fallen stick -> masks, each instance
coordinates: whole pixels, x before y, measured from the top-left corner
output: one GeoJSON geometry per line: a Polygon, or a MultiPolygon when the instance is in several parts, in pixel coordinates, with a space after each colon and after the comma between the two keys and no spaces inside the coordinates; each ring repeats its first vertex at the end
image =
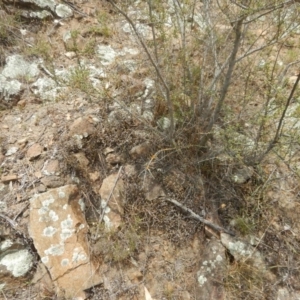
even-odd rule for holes
{"type": "Polygon", "coordinates": [[[6,216],[0,213],[0,217],[7,221],[14,229],[16,229],[18,225],[15,221],[16,220],[13,220],[6,216]]]}
{"type": "Polygon", "coordinates": [[[228,234],[232,236],[236,236],[234,235],[236,234],[231,231],[223,228],[217,225],[212,223],[209,221],[196,214],[190,209],[186,207],[177,201],[173,199],[165,197],[161,197],[162,199],[172,203],[173,204],[179,207],[184,211],[189,213],[191,216],[193,218],[199,221],[215,230],[219,232],[223,232],[228,234]]]}

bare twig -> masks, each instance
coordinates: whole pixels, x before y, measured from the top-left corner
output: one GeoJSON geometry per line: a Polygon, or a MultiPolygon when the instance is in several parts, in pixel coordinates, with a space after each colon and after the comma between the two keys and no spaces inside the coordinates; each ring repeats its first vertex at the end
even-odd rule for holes
{"type": "Polygon", "coordinates": [[[215,230],[219,232],[224,232],[230,235],[234,236],[236,234],[231,231],[223,228],[215,224],[214,224],[198,215],[188,208],[177,201],[173,199],[165,197],[163,197],[161,198],[179,207],[186,212],[188,212],[191,216],[193,218],[210,227],[215,230]]]}
{"type": "Polygon", "coordinates": [[[0,213],[0,217],[4,219],[15,229],[16,229],[18,225],[15,221],[4,215],[0,213]]]}
{"type": "Polygon", "coordinates": [[[17,224],[16,221],[19,216],[26,210],[30,203],[27,203],[15,216],[13,220],[14,223],[17,224]]]}
{"type": "MultiPolygon", "coordinates": [[[[206,132],[210,132],[212,129],[218,117],[222,107],[228,91],[231,82],[232,76],[236,62],[236,57],[242,37],[242,32],[241,32],[243,24],[243,19],[241,19],[234,25],[235,33],[235,39],[233,48],[229,59],[228,68],[226,73],[225,80],[221,89],[220,96],[220,97],[212,114],[209,121],[209,124],[207,125],[206,132]]],[[[209,138],[209,135],[205,135],[200,141],[200,146],[205,146],[209,138]]]]}
{"type": "Polygon", "coordinates": [[[283,122],[285,118],[287,110],[293,98],[294,93],[297,87],[300,80],[300,71],[299,73],[288,98],[286,102],[285,107],[281,115],[276,131],[274,137],[270,142],[267,149],[266,150],[259,158],[256,162],[256,163],[260,163],[265,156],[266,155],[271,151],[278,142],[280,138],[283,125],[283,122]]]}
{"type": "Polygon", "coordinates": [[[141,35],[133,22],[129,16],[118,6],[116,4],[113,0],[108,0],[109,3],[122,15],[123,15],[127,22],[129,23],[133,30],[138,40],[142,46],[151,64],[154,68],[158,77],[164,88],[166,95],[165,95],[169,110],[170,114],[170,132],[169,132],[171,139],[173,136],[175,128],[174,117],[174,110],[170,95],[170,90],[167,83],[164,78],[158,66],[144,41],[141,35]]]}

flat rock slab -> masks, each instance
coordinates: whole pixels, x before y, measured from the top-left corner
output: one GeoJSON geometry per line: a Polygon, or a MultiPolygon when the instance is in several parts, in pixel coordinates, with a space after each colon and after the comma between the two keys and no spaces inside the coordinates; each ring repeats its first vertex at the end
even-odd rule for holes
{"type": "Polygon", "coordinates": [[[225,292],[224,288],[222,284],[225,271],[226,263],[225,249],[224,248],[219,240],[213,238],[207,245],[201,259],[199,272],[198,270],[197,275],[197,280],[199,285],[197,289],[197,294],[201,295],[201,299],[216,299],[220,300],[225,299],[225,292]]]}
{"type": "Polygon", "coordinates": [[[57,288],[57,293],[62,294],[66,297],[84,297],[84,290],[102,281],[96,271],[97,267],[90,261],[88,246],[86,235],[88,230],[82,209],[83,209],[83,202],[80,196],[78,188],[74,185],[69,185],[53,189],[45,193],[36,195],[30,200],[30,218],[29,231],[35,246],[40,256],[42,261],[48,269],[57,288]]]}
{"type": "Polygon", "coordinates": [[[104,220],[106,228],[110,230],[113,229],[117,229],[122,223],[122,217],[124,213],[125,196],[124,198],[125,190],[124,183],[122,179],[120,179],[118,174],[111,174],[103,180],[102,186],[99,191],[101,198],[101,203],[102,209],[105,209],[104,220]]]}

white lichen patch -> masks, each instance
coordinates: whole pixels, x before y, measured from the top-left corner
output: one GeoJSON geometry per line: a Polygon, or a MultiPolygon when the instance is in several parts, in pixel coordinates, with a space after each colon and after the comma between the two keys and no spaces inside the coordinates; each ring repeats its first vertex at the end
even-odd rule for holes
{"type": "Polygon", "coordinates": [[[67,219],[63,220],[61,223],[61,228],[63,229],[67,228],[69,229],[73,227],[73,221],[70,215],[71,214],[68,214],[67,219]]]}
{"type": "Polygon", "coordinates": [[[247,246],[243,243],[239,241],[235,242],[229,242],[228,244],[228,248],[229,250],[232,254],[234,257],[234,253],[237,253],[242,256],[247,256],[251,255],[252,252],[249,250],[245,249],[246,247],[247,246]]]}
{"type": "Polygon", "coordinates": [[[46,207],[47,207],[51,204],[54,203],[55,200],[53,196],[51,194],[51,197],[43,201],[42,200],[42,205],[46,207]]]}
{"type": "Polygon", "coordinates": [[[60,237],[62,241],[64,241],[72,236],[72,235],[75,231],[75,228],[73,226],[73,221],[69,214],[66,220],[62,221],[61,224],[61,230],[60,237]]]}
{"type": "Polygon", "coordinates": [[[7,270],[11,272],[13,276],[17,277],[24,276],[31,268],[33,264],[33,257],[27,249],[22,250],[12,253],[10,253],[4,256],[0,261],[0,265],[6,266],[7,270]]]}
{"type": "Polygon", "coordinates": [[[55,211],[51,210],[49,212],[49,216],[51,220],[55,222],[55,220],[56,222],[59,218],[55,211]]]}
{"type": "Polygon", "coordinates": [[[65,258],[66,259],[62,259],[61,263],[62,264],[60,265],[64,267],[69,265],[69,259],[65,258]]]}
{"type": "Polygon", "coordinates": [[[51,226],[44,228],[43,233],[44,236],[48,237],[52,237],[57,231],[57,229],[51,226]]]}
{"type": "Polygon", "coordinates": [[[82,198],[81,197],[78,201],[79,206],[80,204],[81,211],[84,211],[85,209],[85,204],[82,198]]]}
{"type": "Polygon", "coordinates": [[[49,256],[45,256],[41,258],[42,263],[47,264],[49,261],[49,256]]]}
{"type": "Polygon", "coordinates": [[[71,229],[65,228],[61,230],[60,237],[62,241],[64,241],[72,236],[72,235],[75,231],[75,229],[71,229]]]}
{"type": "Polygon", "coordinates": [[[21,77],[29,78],[33,78],[38,76],[39,73],[39,69],[36,63],[29,62],[24,59],[21,55],[13,55],[6,58],[6,64],[1,74],[7,78],[12,78],[17,79],[21,77]]]}
{"type": "Polygon", "coordinates": [[[85,228],[85,225],[83,224],[81,224],[78,228],[79,231],[85,228]]]}
{"type": "Polygon", "coordinates": [[[113,227],[113,225],[110,219],[106,214],[103,219],[105,224],[105,226],[108,230],[109,229],[113,227]]]}
{"type": "Polygon", "coordinates": [[[101,60],[102,65],[106,65],[105,66],[110,64],[114,61],[117,54],[113,48],[109,45],[98,45],[97,49],[97,53],[101,60]]]}
{"type": "Polygon", "coordinates": [[[53,196],[51,194],[51,197],[43,201],[42,202],[42,206],[46,208],[47,208],[51,205],[50,204],[54,203],[55,200],[53,196]]]}
{"type": "Polygon", "coordinates": [[[198,282],[200,286],[203,286],[204,284],[207,280],[207,279],[204,275],[200,275],[199,277],[198,275],[198,282]]]}
{"type": "Polygon", "coordinates": [[[73,13],[72,9],[67,6],[63,4],[58,4],[56,7],[56,13],[59,17],[64,18],[70,17],[74,14],[73,13]]]}
{"type": "Polygon", "coordinates": [[[0,250],[3,251],[10,247],[13,243],[12,240],[8,239],[7,239],[1,243],[0,244],[0,250]]]}
{"type": "Polygon", "coordinates": [[[63,210],[65,210],[69,207],[68,206],[66,203],[63,207],[63,210]]]}
{"type": "Polygon", "coordinates": [[[60,245],[60,244],[53,245],[51,244],[50,248],[47,249],[43,252],[47,255],[58,256],[63,254],[65,249],[64,250],[64,245],[60,245]]]}
{"type": "Polygon", "coordinates": [[[223,260],[223,258],[219,255],[217,255],[216,260],[218,262],[224,261],[223,260]]]}
{"type": "MultiPolygon", "coordinates": [[[[207,277],[205,276],[210,276],[208,277],[214,276],[215,272],[214,272],[223,261],[223,260],[222,256],[218,254],[214,260],[204,260],[200,269],[197,274],[199,285],[202,286],[207,281],[207,277]]],[[[212,248],[212,252],[214,252],[213,250],[212,248]]]]}
{"type": "Polygon", "coordinates": [[[112,210],[110,209],[108,205],[107,207],[107,202],[105,200],[101,200],[101,208],[104,209],[104,213],[107,214],[112,210]]]}
{"type": "Polygon", "coordinates": [[[41,207],[38,211],[38,214],[41,215],[45,215],[49,210],[49,208],[47,207],[43,207],[45,206],[41,207]]]}
{"type": "Polygon", "coordinates": [[[66,192],[61,191],[60,190],[58,194],[59,198],[64,198],[66,196],[65,193],[66,192]]]}
{"type": "Polygon", "coordinates": [[[82,249],[77,247],[73,250],[72,261],[73,263],[77,263],[82,262],[87,260],[87,257],[85,253],[82,249]]]}

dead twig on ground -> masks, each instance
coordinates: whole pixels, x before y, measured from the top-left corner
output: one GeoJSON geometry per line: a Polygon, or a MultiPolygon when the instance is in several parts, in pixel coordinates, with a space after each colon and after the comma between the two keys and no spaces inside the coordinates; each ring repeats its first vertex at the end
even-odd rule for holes
{"type": "Polygon", "coordinates": [[[13,220],[6,216],[0,213],[0,217],[7,221],[14,229],[17,229],[18,224],[13,220]]]}
{"type": "Polygon", "coordinates": [[[236,236],[234,235],[236,234],[231,231],[223,228],[215,224],[214,224],[198,215],[195,213],[190,209],[186,207],[177,201],[173,199],[165,197],[161,197],[162,199],[172,203],[173,204],[179,207],[184,211],[189,213],[191,216],[193,218],[199,221],[215,230],[219,232],[223,232],[228,234],[232,236],[236,236]]]}

